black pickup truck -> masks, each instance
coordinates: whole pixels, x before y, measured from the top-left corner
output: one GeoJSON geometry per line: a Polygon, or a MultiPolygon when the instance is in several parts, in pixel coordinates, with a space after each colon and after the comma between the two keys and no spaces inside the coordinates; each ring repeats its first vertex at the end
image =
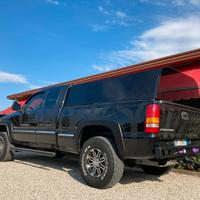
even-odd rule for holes
{"type": "Polygon", "coordinates": [[[108,188],[119,182],[122,176],[124,168],[124,163],[130,163],[141,166],[146,173],[161,175],[169,170],[174,163],[173,161],[183,159],[183,158],[200,152],[200,109],[194,107],[158,99],[158,90],[160,78],[166,74],[171,73],[170,70],[157,69],[133,74],[124,75],[75,85],[65,85],[53,87],[40,91],[31,96],[23,107],[20,107],[18,103],[14,101],[13,108],[17,112],[0,118],[0,161],[12,160],[15,151],[29,151],[46,155],[60,157],[70,153],[75,154],[80,156],[80,168],[81,174],[86,183],[93,187],[100,188],[108,188]]]}

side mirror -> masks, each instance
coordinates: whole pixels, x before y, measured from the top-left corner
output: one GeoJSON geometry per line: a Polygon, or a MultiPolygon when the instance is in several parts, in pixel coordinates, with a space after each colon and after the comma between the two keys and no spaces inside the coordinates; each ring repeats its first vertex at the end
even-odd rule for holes
{"type": "Polygon", "coordinates": [[[14,101],[13,106],[12,104],[12,109],[16,111],[20,111],[21,108],[20,103],[19,105],[17,101],[14,101]]]}

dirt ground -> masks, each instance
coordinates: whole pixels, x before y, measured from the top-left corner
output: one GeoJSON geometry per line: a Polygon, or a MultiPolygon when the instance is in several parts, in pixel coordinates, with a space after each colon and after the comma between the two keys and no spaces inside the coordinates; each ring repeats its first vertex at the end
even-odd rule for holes
{"type": "Polygon", "coordinates": [[[75,159],[66,157],[62,159],[49,158],[31,154],[21,154],[17,153],[15,161],[0,163],[0,200],[46,200],[50,200],[89,199],[104,199],[133,199],[147,200],[155,199],[164,200],[171,200],[175,199],[180,200],[200,200],[200,177],[198,177],[171,172],[161,177],[145,174],[139,169],[126,168],[122,180],[117,185],[110,189],[104,190],[100,190],[89,187],[85,184],[80,175],[78,165],[78,161],[75,159]]]}

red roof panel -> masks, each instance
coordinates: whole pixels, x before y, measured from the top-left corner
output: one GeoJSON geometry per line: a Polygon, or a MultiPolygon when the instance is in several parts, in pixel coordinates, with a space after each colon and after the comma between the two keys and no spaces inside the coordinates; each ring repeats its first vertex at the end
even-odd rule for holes
{"type": "Polygon", "coordinates": [[[158,98],[160,99],[167,100],[173,100],[173,101],[182,99],[199,98],[200,98],[200,64],[198,64],[180,69],[180,72],[163,76],[160,81],[160,85],[158,98]]]}
{"type": "MultiPolygon", "coordinates": [[[[16,111],[11,108],[13,107],[8,107],[8,108],[0,112],[0,115],[6,115],[16,112],[16,111]]],[[[23,101],[17,102],[22,106],[25,104],[26,100],[23,101]]]]}

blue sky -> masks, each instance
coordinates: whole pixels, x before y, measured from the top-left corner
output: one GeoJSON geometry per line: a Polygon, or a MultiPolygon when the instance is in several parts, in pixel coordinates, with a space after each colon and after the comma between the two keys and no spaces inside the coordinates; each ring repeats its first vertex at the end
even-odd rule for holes
{"type": "Polygon", "coordinates": [[[7,95],[60,82],[66,81],[110,70],[132,64],[164,56],[197,48],[200,48],[200,0],[33,0],[0,0],[0,110],[9,106],[12,102],[6,99],[7,95]]]}

